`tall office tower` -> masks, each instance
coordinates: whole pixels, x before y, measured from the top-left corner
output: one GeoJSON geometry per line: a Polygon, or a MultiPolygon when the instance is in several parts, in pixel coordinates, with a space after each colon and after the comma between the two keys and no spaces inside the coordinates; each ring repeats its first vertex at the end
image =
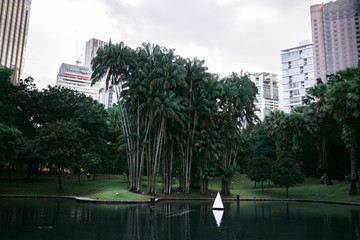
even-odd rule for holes
{"type": "Polygon", "coordinates": [[[72,89],[91,97],[95,100],[98,100],[99,96],[99,89],[100,83],[95,83],[92,87],[91,85],[92,79],[91,81],[91,76],[92,72],[89,68],[82,66],[75,65],[63,63],[60,68],[57,78],[57,85],[67,88],[72,89]]]}
{"type": "Polygon", "coordinates": [[[279,109],[279,93],[278,86],[277,75],[269,73],[264,72],[260,73],[250,74],[250,80],[255,83],[255,84],[258,89],[258,93],[256,96],[258,101],[255,104],[257,109],[256,114],[259,118],[259,119],[263,121],[266,115],[267,115],[272,111],[279,109]]]}
{"type": "Polygon", "coordinates": [[[308,41],[301,41],[298,47],[282,50],[281,56],[282,66],[282,77],[281,88],[282,94],[281,101],[281,105],[280,109],[286,113],[292,112],[293,108],[302,104],[302,100],[305,97],[307,89],[315,85],[314,69],[313,54],[313,45],[308,41]]]}
{"type": "Polygon", "coordinates": [[[86,42],[85,57],[85,61],[84,66],[91,68],[91,62],[92,60],[96,55],[98,49],[103,47],[109,43],[96,39],[93,38],[86,42]]]}
{"type": "Polygon", "coordinates": [[[337,1],[324,4],[319,4],[311,6],[312,37],[314,46],[315,79],[321,78],[323,82],[327,82],[328,80],[326,75],[332,74],[339,70],[349,67],[356,67],[360,58],[360,41],[359,18],[359,10],[360,1],[356,0],[337,0],[337,1]]]}
{"type": "Polygon", "coordinates": [[[0,3],[0,67],[6,67],[14,69],[14,73],[11,81],[15,84],[18,84],[23,70],[25,50],[29,25],[30,10],[31,4],[31,0],[1,0],[0,3]]]}

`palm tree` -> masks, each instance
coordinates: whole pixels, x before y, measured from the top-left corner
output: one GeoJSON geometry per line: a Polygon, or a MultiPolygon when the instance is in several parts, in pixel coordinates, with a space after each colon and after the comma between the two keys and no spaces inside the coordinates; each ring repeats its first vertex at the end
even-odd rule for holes
{"type": "Polygon", "coordinates": [[[265,130],[270,138],[275,142],[276,150],[276,154],[278,155],[285,149],[290,148],[286,145],[288,145],[288,141],[287,140],[288,138],[286,130],[286,116],[284,112],[277,110],[276,111],[270,112],[270,114],[266,116],[263,123],[264,125],[265,130]]]}
{"type": "Polygon", "coordinates": [[[217,100],[220,96],[220,92],[221,88],[216,75],[213,75],[208,78],[204,79],[202,88],[197,93],[200,95],[194,94],[197,108],[197,116],[199,124],[198,125],[194,140],[195,144],[195,148],[194,152],[195,156],[194,162],[197,167],[198,174],[200,178],[200,194],[208,194],[208,181],[218,175],[219,162],[222,143],[221,139],[218,135],[220,127],[215,123],[220,116],[217,107],[217,100]]]}
{"type": "MultiPolygon", "coordinates": [[[[111,84],[115,87],[118,98],[120,101],[120,93],[124,82],[130,71],[130,68],[136,66],[136,63],[134,59],[134,52],[130,47],[125,46],[123,42],[113,45],[110,40],[109,44],[98,50],[97,55],[92,61],[93,75],[92,73],[93,84],[97,81],[99,81],[106,76],[106,91],[111,84]]],[[[128,158],[129,175],[130,185],[129,187],[131,191],[136,191],[136,170],[135,166],[137,161],[136,149],[136,145],[134,139],[134,131],[130,125],[128,112],[123,102],[119,104],[119,108],[122,130],[125,136],[126,147],[128,158]]]]}
{"type": "Polygon", "coordinates": [[[330,172],[330,166],[328,158],[327,142],[327,138],[328,132],[331,127],[332,117],[328,110],[326,103],[326,97],[329,85],[325,84],[318,78],[317,84],[311,88],[307,92],[308,94],[304,100],[304,104],[305,104],[309,107],[305,109],[304,115],[306,122],[308,132],[313,135],[320,136],[321,141],[320,145],[322,156],[323,164],[323,168],[330,180],[331,173],[330,172]]]}
{"type": "Polygon", "coordinates": [[[219,104],[219,108],[222,112],[222,117],[220,125],[221,127],[219,133],[221,135],[223,143],[222,158],[222,194],[230,194],[230,179],[231,177],[237,169],[235,162],[239,150],[241,139],[240,133],[247,127],[251,128],[256,120],[254,100],[256,99],[257,89],[254,83],[250,81],[247,75],[232,73],[232,75],[221,80],[223,88],[219,104]]]}
{"type": "Polygon", "coordinates": [[[194,149],[195,144],[194,140],[197,127],[198,123],[198,112],[200,96],[200,93],[199,93],[204,86],[204,81],[210,76],[207,72],[206,73],[207,69],[204,65],[205,61],[201,61],[195,58],[194,60],[187,59],[185,63],[186,75],[185,81],[186,81],[188,88],[188,92],[184,92],[184,101],[188,102],[187,113],[188,116],[187,129],[185,156],[182,162],[182,170],[183,170],[181,182],[181,187],[184,193],[189,193],[190,189],[190,185],[191,179],[192,168],[194,149]]]}
{"type": "Polygon", "coordinates": [[[330,112],[334,118],[343,128],[342,135],[342,139],[345,145],[350,151],[351,178],[352,184],[351,183],[350,195],[357,193],[356,184],[356,171],[357,153],[359,152],[360,130],[360,67],[356,68],[350,68],[336,72],[331,78],[331,81],[325,99],[330,112]]]}

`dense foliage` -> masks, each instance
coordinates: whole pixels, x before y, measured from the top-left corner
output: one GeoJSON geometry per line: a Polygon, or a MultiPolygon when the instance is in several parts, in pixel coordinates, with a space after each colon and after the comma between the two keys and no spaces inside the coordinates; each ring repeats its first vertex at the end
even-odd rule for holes
{"type": "Polygon", "coordinates": [[[207,194],[208,180],[217,176],[222,179],[222,192],[230,195],[230,180],[232,176],[238,169],[236,160],[242,146],[242,135],[245,128],[253,125],[256,118],[254,114],[255,108],[254,102],[257,91],[255,86],[246,75],[234,73],[220,80],[218,75],[207,72],[204,62],[197,59],[191,60],[175,55],[174,50],[155,45],[145,44],[135,50],[125,46],[122,42],[118,44],[110,44],[98,50],[97,55],[92,62],[94,81],[106,77],[107,87],[111,85],[117,89],[119,102],[119,111],[121,127],[124,134],[123,143],[123,148],[127,153],[130,182],[130,190],[138,192],[142,191],[142,177],[145,173],[148,178],[147,192],[153,194],[157,193],[157,186],[158,176],[162,176],[164,193],[171,193],[174,169],[180,179],[180,190],[186,193],[190,193],[190,186],[199,188],[202,194],[207,194]]]}
{"type": "MultiPolygon", "coordinates": [[[[252,132],[247,140],[249,145],[247,154],[250,156],[267,156],[272,158],[277,165],[279,156],[285,152],[293,154],[287,159],[292,159],[305,175],[319,177],[325,174],[329,177],[329,184],[332,185],[331,179],[338,179],[343,180],[345,176],[350,176],[351,184],[350,194],[356,194],[356,180],[358,180],[358,157],[360,153],[359,149],[360,135],[360,121],[359,117],[360,105],[360,67],[338,71],[329,77],[329,81],[326,85],[319,78],[317,84],[308,90],[302,106],[294,109],[292,113],[286,114],[280,111],[275,111],[270,113],[261,124],[257,126],[257,130],[252,132]],[[263,149],[259,148],[255,145],[262,145],[263,149]],[[276,157],[271,153],[276,151],[276,157]],[[270,136],[271,142],[266,138],[270,136]]],[[[246,165],[249,160],[247,157],[242,157],[241,162],[246,165]]]]}
{"type": "Polygon", "coordinates": [[[92,173],[94,179],[97,172],[125,172],[129,179],[130,191],[143,192],[143,176],[147,176],[147,193],[156,194],[158,190],[158,180],[162,180],[162,192],[169,194],[173,191],[172,184],[174,178],[179,178],[181,192],[190,193],[191,189],[199,190],[203,194],[207,194],[209,180],[216,178],[221,179],[221,190],[223,194],[230,194],[231,178],[236,172],[247,173],[250,179],[262,183],[267,180],[286,188],[287,195],[288,188],[303,181],[303,173],[307,176],[319,177],[326,173],[331,186],[331,179],[341,179],[350,175],[351,183],[350,194],[357,194],[356,183],[358,179],[360,128],[360,67],[339,71],[329,77],[329,83],[324,83],[319,79],[315,86],[307,90],[307,95],[303,100],[303,106],[296,108],[289,114],[279,111],[269,113],[263,122],[257,121],[255,105],[257,89],[246,73],[235,73],[223,78],[208,72],[204,61],[185,59],[175,54],[174,50],[146,43],[134,50],[122,43],[110,44],[99,50],[92,63],[93,71],[93,82],[106,78],[106,86],[116,89],[118,104],[106,111],[102,105],[82,94],[57,86],[38,91],[31,78],[24,79],[18,87],[10,83],[11,70],[6,68],[0,69],[0,173],[6,171],[9,178],[14,171],[27,173],[27,178],[45,167],[59,174],[59,186],[61,190],[61,175],[66,169],[80,176],[83,171],[92,173]]]}
{"type": "Polygon", "coordinates": [[[0,149],[0,173],[7,170],[9,178],[14,171],[27,172],[27,178],[45,168],[59,174],[59,189],[61,189],[61,174],[65,171],[77,173],[88,172],[95,174],[94,165],[95,161],[97,171],[108,172],[123,172],[126,168],[126,164],[119,164],[124,157],[117,149],[118,143],[116,130],[113,126],[113,116],[103,106],[90,98],[71,90],[60,87],[52,87],[39,91],[33,83],[33,78],[28,78],[21,82],[19,86],[11,85],[10,78],[12,71],[6,68],[0,68],[0,149]]]}

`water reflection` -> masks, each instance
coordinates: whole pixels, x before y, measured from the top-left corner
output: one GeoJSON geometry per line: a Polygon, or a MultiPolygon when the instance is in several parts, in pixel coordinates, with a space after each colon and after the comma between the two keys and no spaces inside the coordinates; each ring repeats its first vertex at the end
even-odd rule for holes
{"type": "Polygon", "coordinates": [[[262,238],[271,239],[360,239],[360,207],[319,204],[268,202],[242,202],[238,205],[234,203],[225,203],[220,226],[220,221],[217,223],[212,210],[211,203],[200,203],[176,202],[156,204],[155,208],[151,208],[147,205],[102,205],[78,203],[74,201],[56,200],[0,199],[0,239],[132,239],[258,239],[262,238]]]}
{"type": "Polygon", "coordinates": [[[222,210],[213,210],[213,214],[217,225],[218,227],[219,228],[220,228],[223,214],[224,211],[222,210]]]}

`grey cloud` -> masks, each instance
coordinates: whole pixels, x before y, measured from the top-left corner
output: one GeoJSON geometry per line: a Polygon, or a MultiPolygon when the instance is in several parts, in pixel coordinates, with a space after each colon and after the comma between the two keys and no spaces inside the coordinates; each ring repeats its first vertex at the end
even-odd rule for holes
{"type": "MultiPolygon", "coordinates": [[[[310,32],[309,19],[310,6],[317,2],[317,0],[292,1],[286,0],[246,0],[232,1],[228,4],[219,5],[216,0],[143,0],[138,7],[129,6],[116,0],[106,0],[102,1],[107,5],[107,15],[114,20],[114,28],[119,31],[125,43],[137,47],[143,42],[157,43],[166,47],[178,49],[192,44],[207,49],[211,53],[216,47],[226,56],[222,60],[235,67],[240,63],[247,63],[254,66],[258,66],[259,71],[265,71],[280,72],[280,50],[291,47],[299,41],[309,37],[310,32]],[[237,18],[239,11],[250,5],[255,5],[261,8],[264,13],[268,12],[272,14],[272,19],[252,19],[248,21],[239,21],[237,18]],[[126,29],[131,29],[132,34],[127,33],[126,29]]],[[[204,59],[210,62],[211,59],[204,59]]]]}

